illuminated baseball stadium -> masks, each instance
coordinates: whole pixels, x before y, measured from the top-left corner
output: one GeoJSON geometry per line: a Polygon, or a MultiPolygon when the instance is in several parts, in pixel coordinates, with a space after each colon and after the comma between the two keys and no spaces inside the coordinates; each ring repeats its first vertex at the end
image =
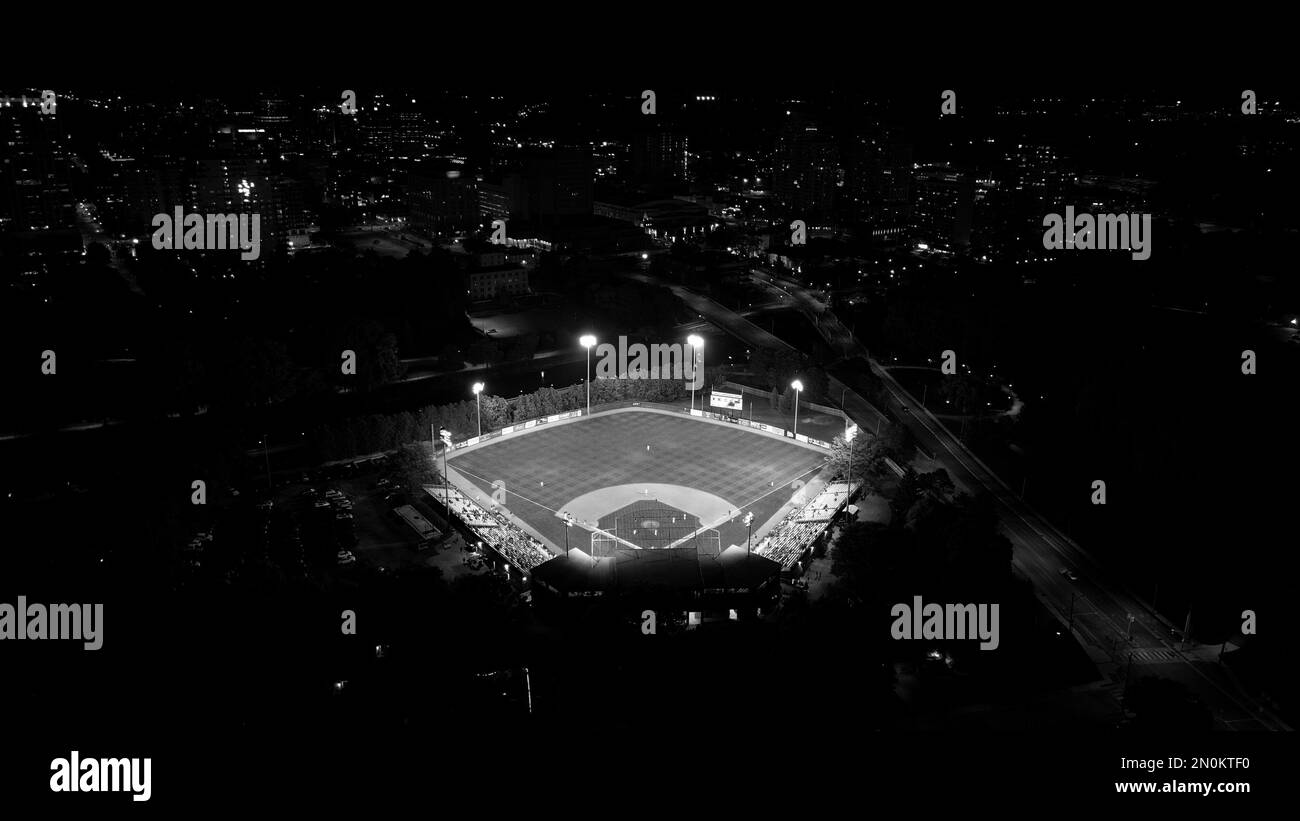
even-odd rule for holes
{"type": "Polygon", "coordinates": [[[766,427],[743,425],[717,414],[644,404],[600,410],[589,416],[576,412],[510,428],[456,445],[446,455],[452,489],[428,488],[438,502],[445,497],[453,513],[517,570],[531,574],[537,600],[607,598],[635,606],[668,601],[693,610],[759,608],[776,593],[781,570],[796,570],[826,526],[807,523],[803,514],[810,501],[828,497],[819,474],[829,452],[823,443],[766,427]]]}

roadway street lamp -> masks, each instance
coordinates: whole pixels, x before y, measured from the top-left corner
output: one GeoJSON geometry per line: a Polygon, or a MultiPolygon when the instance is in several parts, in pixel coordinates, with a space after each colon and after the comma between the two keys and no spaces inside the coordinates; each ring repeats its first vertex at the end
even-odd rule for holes
{"type": "Polygon", "coordinates": [[[478,435],[480,438],[482,434],[481,415],[481,393],[485,387],[483,382],[477,382],[472,386],[472,390],[476,398],[477,409],[478,413],[478,435]]]}
{"type": "Polygon", "coordinates": [[[588,334],[581,336],[579,342],[587,351],[587,391],[587,415],[589,416],[591,412],[590,389],[590,364],[591,348],[597,344],[597,338],[593,335],[588,334]]]}
{"type": "Polygon", "coordinates": [[[794,433],[797,440],[798,409],[799,411],[799,396],[804,387],[801,381],[796,379],[791,383],[791,387],[796,390],[796,400],[794,408],[794,433]]]}
{"type": "Polygon", "coordinates": [[[698,371],[700,359],[699,351],[703,348],[704,342],[703,338],[698,335],[691,334],[687,339],[687,343],[692,346],[693,364],[691,379],[692,390],[691,395],[691,410],[694,411],[694,404],[696,377],[698,371]]]}

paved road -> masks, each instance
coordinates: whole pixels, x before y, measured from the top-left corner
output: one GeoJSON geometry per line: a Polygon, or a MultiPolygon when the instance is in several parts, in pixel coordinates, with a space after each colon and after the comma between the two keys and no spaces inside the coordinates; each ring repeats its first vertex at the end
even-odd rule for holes
{"type": "MultiPolygon", "coordinates": [[[[1041,602],[1059,615],[1063,628],[1070,627],[1103,675],[1115,682],[1130,674],[1132,667],[1160,665],[1159,674],[1183,682],[1209,706],[1219,729],[1285,730],[1291,728],[1235,688],[1228,673],[1216,661],[1218,648],[1177,644],[1171,625],[1143,601],[1114,580],[1082,549],[1027,505],[875,361],[815,293],[756,266],[750,280],[784,297],[792,307],[804,312],[829,345],[844,356],[831,381],[832,389],[845,391],[848,414],[865,430],[873,432],[888,415],[902,422],[921,445],[943,465],[958,486],[968,491],[983,489],[997,502],[1004,531],[1013,545],[1013,567],[1032,583],[1041,602]],[[853,364],[867,368],[884,383],[889,396],[882,412],[853,389],[863,381],[853,376],[853,364]],[[1071,581],[1060,573],[1063,568],[1071,569],[1079,581],[1071,581]]],[[[721,328],[754,344],[790,348],[787,344],[715,302],[686,289],[660,282],[721,328]]],[[[641,274],[643,281],[657,281],[641,274]]]]}
{"type": "MultiPolygon", "coordinates": [[[[1132,664],[1162,664],[1159,674],[1182,681],[1210,707],[1219,729],[1290,730],[1285,723],[1236,689],[1226,671],[1217,662],[1218,647],[1192,645],[1187,648],[1173,636],[1173,627],[1141,599],[1115,580],[1080,546],[1061,533],[1021,499],[882,368],[812,293],[793,283],[756,272],[754,281],[787,293],[831,345],[851,360],[863,361],[884,384],[890,396],[885,410],[905,424],[919,443],[937,457],[958,485],[967,490],[981,489],[990,494],[998,504],[1005,533],[1014,545],[1013,562],[1016,570],[1032,582],[1041,601],[1059,614],[1063,623],[1069,624],[1102,673],[1116,679],[1125,675],[1132,655],[1132,664]],[[1075,583],[1059,573],[1063,567],[1071,569],[1079,579],[1075,583]]],[[[851,387],[855,381],[847,374],[844,381],[851,387]]]]}

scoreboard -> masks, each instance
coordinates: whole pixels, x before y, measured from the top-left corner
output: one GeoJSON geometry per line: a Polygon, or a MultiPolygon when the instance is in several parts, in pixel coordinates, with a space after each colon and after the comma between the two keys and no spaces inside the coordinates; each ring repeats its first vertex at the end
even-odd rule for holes
{"type": "Polygon", "coordinates": [[[729,409],[734,410],[743,410],[743,395],[739,393],[730,393],[714,390],[710,394],[710,406],[712,407],[729,409]]]}

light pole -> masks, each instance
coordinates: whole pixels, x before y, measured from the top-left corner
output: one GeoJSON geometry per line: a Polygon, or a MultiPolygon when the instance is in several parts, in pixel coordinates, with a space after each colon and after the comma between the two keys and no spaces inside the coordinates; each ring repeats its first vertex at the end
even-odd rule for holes
{"type": "Polygon", "coordinates": [[[433,437],[432,445],[435,449],[434,454],[436,468],[437,453],[436,449],[439,441],[442,441],[443,463],[443,469],[442,476],[444,491],[444,506],[450,516],[449,499],[449,479],[447,473],[446,461],[448,448],[450,444],[451,434],[444,428],[439,428],[433,437]]]}
{"type": "Polygon", "coordinates": [[[590,364],[591,348],[597,344],[597,338],[593,335],[588,334],[581,336],[579,342],[587,351],[587,375],[586,379],[587,385],[587,414],[589,417],[591,410],[590,385],[591,378],[590,375],[590,364]]]}
{"type": "Polygon", "coordinates": [[[691,334],[687,339],[687,343],[692,346],[692,362],[693,364],[691,378],[691,409],[693,413],[695,408],[694,403],[696,379],[696,375],[698,372],[700,356],[699,351],[703,348],[704,342],[703,338],[698,335],[691,334]]]}
{"type": "Polygon", "coordinates": [[[796,391],[796,400],[794,408],[794,431],[795,437],[797,440],[797,428],[798,420],[799,400],[800,394],[804,387],[801,381],[796,379],[790,384],[796,391]]]}
{"type": "Polygon", "coordinates": [[[268,485],[268,493],[273,495],[273,491],[270,467],[269,466],[269,447],[268,436],[264,432],[262,442],[264,449],[264,457],[265,461],[268,485]]]}
{"type": "Polygon", "coordinates": [[[746,526],[748,530],[747,543],[747,556],[750,555],[752,540],[752,529],[753,513],[752,512],[747,512],[743,519],[743,522],[746,526]]]}
{"type": "Polygon", "coordinates": [[[574,521],[571,514],[565,513],[565,556],[568,557],[569,553],[569,530],[572,526],[574,521]]]}
{"type": "Polygon", "coordinates": [[[481,393],[485,387],[483,382],[477,382],[472,386],[472,390],[476,398],[477,409],[478,413],[478,435],[480,438],[482,434],[481,403],[481,393]]]}
{"type": "Polygon", "coordinates": [[[849,426],[849,418],[845,406],[845,400],[847,391],[847,387],[842,391],[841,408],[842,414],[844,415],[845,427],[845,434],[847,439],[849,426]]]}
{"type": "Polygon", "coordinates": [[[850,434],[846,426],[845,442],[849,450],[849,462],[847,480],[848,487],[847,500],[851,502],[853,493],[852,482],[853,477],[852,474],[854,450],[853,440],[856,438],[856,432],[850,434]]]}

